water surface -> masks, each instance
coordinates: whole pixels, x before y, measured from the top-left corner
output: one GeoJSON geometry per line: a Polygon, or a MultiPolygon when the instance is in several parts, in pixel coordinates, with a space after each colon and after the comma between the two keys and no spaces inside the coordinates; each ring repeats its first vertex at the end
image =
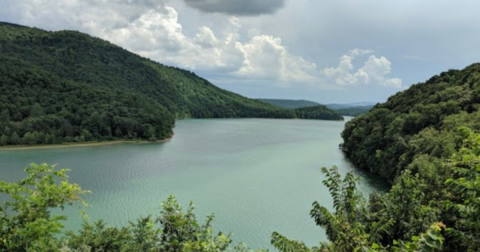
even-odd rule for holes
{"type": "MultiPolygon", "coordinates": [[[[271,248],[269,242],[271,233],[276,230],[289,238],[303,240],[309,247],[326,240],[324,231],[315,225],[308,214],[315,199],[325,206],[331,206],[331,199],[327,190],[321,183],[323,177],[319,168],[337,165],[342,174],[352,170],[362,177],[360,188],[365,194],[384,189],[385,183],[377,179],[367,178],[364,173],[359,173],[344,157],[337,145],[342,142],[340,135],[345,122],[308,120],[240,119],[177,120],[174,137],[169,142],[152,144],[126,144],[109,146],[7,151],[0,151],[0,180],[15,181],[24,177],[23,168],[31,162],[55,164],[62,168],[67,167],[71,169],[70,180],[93,192],[83,198],[91,205],[85,210],[92,221],[103,218],[111,225],[124,225],[140,216],[155,215],[160,211],[160,203],[173,193],[185,207],[190,200],[195,203],[197,216],[203,221],[209,213],[215,213],[214,227],[216,231],[232,232],[235,243],[242,241],[254,248],[271,248]]],[[[82,221],[77,207],[70,207],[63,212],[69,216],[68,228],[74,229],[79,227],[82,221]]]]}

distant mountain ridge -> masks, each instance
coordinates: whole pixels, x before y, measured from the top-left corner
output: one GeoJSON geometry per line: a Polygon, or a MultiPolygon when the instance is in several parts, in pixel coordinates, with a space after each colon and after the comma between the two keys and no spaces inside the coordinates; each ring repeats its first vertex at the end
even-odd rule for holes
{"type": "Polygon", "coordinates": [[[257,99],[259,100],[279,107],[286,108],[300,108],[304,107],[317,106],[322,104],[320,104],[312,101],[304,100],[298,100],[280,99],[257,99]]]}
{"type": "Polygon", "coordinates": [[[328,109],[319,108],[315,113],[307,114],[290,109],[283,109],[257,100],[248,98],[219,88],[192,72],[178,68],[166,66],[139,56],[101,39],[75,31],[61,31],[53,32],[7,23],[0,23],[0,145],[31,144],[47,144],[67,142],[99,141],[118,139],[143,139],[150,140],[163,139],[171,137],[175,119],[184,118],[301,118],[339,120],[343,119],[339,114],[328,109]]]}
{"type": "Polygon", "coordinates": [[[353,103],[348,103],[342,104],[336,103],[326,104],[326,106],[332,109],[338,110],[339,109],[345,109],[349,108],[360,107],[367,108],[367,107],[371,108],[377,103],[373,102],[355,102],[353,103]]]}
{"type": "Polygon", "coordinates": [[[375,103],[371,102],[361,102],[342,104],[329,104],[323,105],[316,102],[305,100],[299,100],[277,99],[257,99],[259,100],[279,107],[286,108],[302,108],[314,106],[323,106],[329,109],[331,109],[344,116],[357,116],[366,113],[373,107],[375,103]]]}
{"type": "Polygon", "coordinates": [[[339,113],[344,116],[351,116],[353,117],[361,115],[366,113],[372,109],[374,107],[372,106],[359,106],[355,107],[351,107],[336,109],[332,109],[335,111],[339,113]]]}

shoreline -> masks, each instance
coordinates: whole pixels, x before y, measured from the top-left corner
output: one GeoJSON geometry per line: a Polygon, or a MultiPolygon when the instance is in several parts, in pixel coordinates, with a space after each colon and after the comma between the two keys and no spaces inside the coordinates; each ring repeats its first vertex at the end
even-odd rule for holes
{"type": "Polygon", "coordinates": [[[82,142],[78,143],[74,142],[58,144],[46,145],[19,145],[1,146],[0,151],[18,151],[23,150],[46,149],[70,148],[90,147],[105,146],[111,145],[128,144],[139,144],[158,143],[162,143],[170,140],[172,137],[164,139],[155,141],[137,140],[116,140],[110,141],[88,142],[82,142]]]}
{"type": "MultiPolygon", "coordinates": [[[[70,148],[92,147],[107,146],[111,145],[128,144],[138,144],[161,143],[166,142],[172,139],[173,135],[169,137],[161,140],[152,141],[144,140],[118,140],[104,141],[82,142],[69,142],[57,144],[45,145],[16,145],[0,146],[0,152],[5,151],[19,151],[24,150],[47,149],[70,148]]],[[[183,118],[179,118],[175,121],[184,120],[194,120],[199,119],[203,120],[216,119],[255,119],[278,120],[295,120],[318,121],[343,122],[347,122],[350,116],[343,116],[342,120],[319,119],[301,118],[259,118],[255,117],[237,118],[189,118],[191,117],[183,118]]]]}

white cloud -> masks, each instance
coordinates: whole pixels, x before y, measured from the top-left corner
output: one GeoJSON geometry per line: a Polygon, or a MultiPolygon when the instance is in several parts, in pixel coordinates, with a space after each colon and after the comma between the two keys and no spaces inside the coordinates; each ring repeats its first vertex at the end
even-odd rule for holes
{"type": "Polygon", "coordinates": [[[151,10],[141,15],[126,26],[121,28],[112,28],[102,31],[101,36],[115,43],[126,47],[126,48],[156,60],[177,65],[195,70],[219,72],[231,75],[231,77],[246,79],[269,79],[277,83],[298,82],[311,82],[315,80],[316,65],[290,53],[282,44],[281,39],[267,35],[257,35],[243,41],[238,31],[241,27],[241,21],[235,17],[226,18],[230,24],[231,31],[223,39],[217,37],[210,27],[201,26],[198,31],[193,37],[189,37],[184,34],[182,27],[178,22],[178,14],[174,8],[163,6],[155,10],[151,10]]]}
{"type": "Polygon", "coordinates": [[[372,50],[358,49],[352,50],[341,58],[338,67],[319,70],[316,64],[290,52],[282,42],[281,38],[265,34],[262,30],[250,27],[243,28],[241,20],[236,17],[219,16],[224,22],[220,31],[213,30],[212,26],[200,25],[196,32],[185,32],[179,20],[179,15],[176,9],[167,5],[163,0],[135,0],[126,1],[110,0],[96,1],[92,0],[63,2],[54,0],[39,0],[35,1],[20,0],[8,2],[9,12],[14,14],[19,22],[26,24],[52,23],[56,29],[65,28],[76,29],[103,38],[141,55],[166,64],[171,64],[197,71],[207,75],[233,79],[239,83],[247,81],[285,86],[292,86],[296,84],[305,84],[324,89],[338,88],[338,86],[326,85],[332,80],[340,86],[364,84],[377,84],[388,86],[400,87],[402,81],[398,79],[391,79],[384,77],[391,72],[391,63],[384,57],[377,58],[372,55],[362,68],[355,70],[352,62],[354,58],[370,54],[372,50]]]}
{"type": "Polygon", "coordinates": [[[209,27],[203,26],[199,28],[199,32],[195,35],[194,42],[206,48],[210,48],[214,47],[218,45],[218,41],[215,35],[212,30],[209,27]]]}
{"type": "Polygon", "coordinates": [[[391,73],[391,62],[387,58],[383,57],[378,58],[373,55],[371,55],[365,63],[365,64],[360,70],[368,77],[365,82],[368,83],[377,83],[386,86],[390,86],[398,88],[402,88],[402,80],[397,78],[386,78],[385,76],[391,73]]]}
{"type": "Polygon", "coordinates": [[[182,27],[178,22],[178,14],[172,7],[164,6],[155,10],[150,10],[142,14],[135,20],[124,27],[118,28],[110,28],[102,30],[100,34],[103,38],[126,47],[136,52],[148,52],[158,48],[161,48],[167,51],[176,52],[183,50],[191,46],[182,32],[182,27]]]}
{"type": "Polygon", "coordinates": [[[323,69],[323,73],[328,79],[332,80],[337,84],[342,86],[367,84],[378,85],[397,88],[402,88],[402,80],[398,78],[388,78],[387,75],[391,73],[391,62],[386,57],[382,56],[378,58],[374,55],[370,55],[369,57],[362,67],[355,71],[352,62],[356,57],[373,53],[371,50],[355,49],[341,57],[339,65],[334,68],[327,68],[323,69]]]}
{"type": "MultiPolygon", "coordinates": [[[[316,68],[315,64],[306,61],[300,57],[291,54],[282,44],[280,38],[269,36],[257,30],[249,35],[241,35],[242,24],[240,18],[224,16],[220,17],[225,21],[224,30],[219,32],[206,25],[201,25],[193,35],[187,35],[179,21],[179,13],[172,7],[168,6],[164,0],[134,0],[126,1],[110,0],[96,1],[92,0],[76,1],[36,0],[37,1],[19,0],[6,3],[9,8],[9,13],[16,15],[15,19],[24,24],[55,24],[50,29],[76,29],[105,39],[141,55],[166,64],[171,64],[213,75],[223,75],[243,80],[268,79],[273,83],[286,82],[301,82],[310,81],[315,78],[311,72],[316,68]]],[[[249,5],[261,6],[253,3],[249,5]]]]}
{"type": "Polygon", "coordinates": [[[355,48],[357,49],[350,50],[349,55],[352,57],[360,56],[373,53],[373,51],[371,50],[365,49],[361,49],[355,48]]]}
{"type": "Polygon", "coordinates": [[[305,60],[301,57],[291,55],[288,51],[282,44],[281,39],[266,35],[262,35],[258,36],[254,36],[248,43],[244,44],[238,43],[237,46],[243,52],[245,59],[243,66],[235,73],[244,77],[263,78],[270,78],[274,76],[279,80],[285,82],[310,82],[316,79],[314,72],[316,69],[316,65],[305,60]]]}

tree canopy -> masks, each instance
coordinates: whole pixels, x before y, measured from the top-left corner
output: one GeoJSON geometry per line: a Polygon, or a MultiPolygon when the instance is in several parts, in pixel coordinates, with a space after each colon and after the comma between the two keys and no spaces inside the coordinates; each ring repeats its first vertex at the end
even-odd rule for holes
{"type": "Polygon", "coordinates": [[[413,85],[408,89],[398,93],[389,98],[387,102],[376,105],[369,113],[357,117],[347,123],[342,135],[344,142],[344,151],[349,158],[357,167],[370,170],[392,181],[413,162],[416,157],[427,154],[431,158],[448,158],[460,144],[458,130],[459,126],[466,126],[477,132],[480,130],[480,64],[474,64],[462,70],[451,70],[433,77],[425,83],[413,85]]]}

